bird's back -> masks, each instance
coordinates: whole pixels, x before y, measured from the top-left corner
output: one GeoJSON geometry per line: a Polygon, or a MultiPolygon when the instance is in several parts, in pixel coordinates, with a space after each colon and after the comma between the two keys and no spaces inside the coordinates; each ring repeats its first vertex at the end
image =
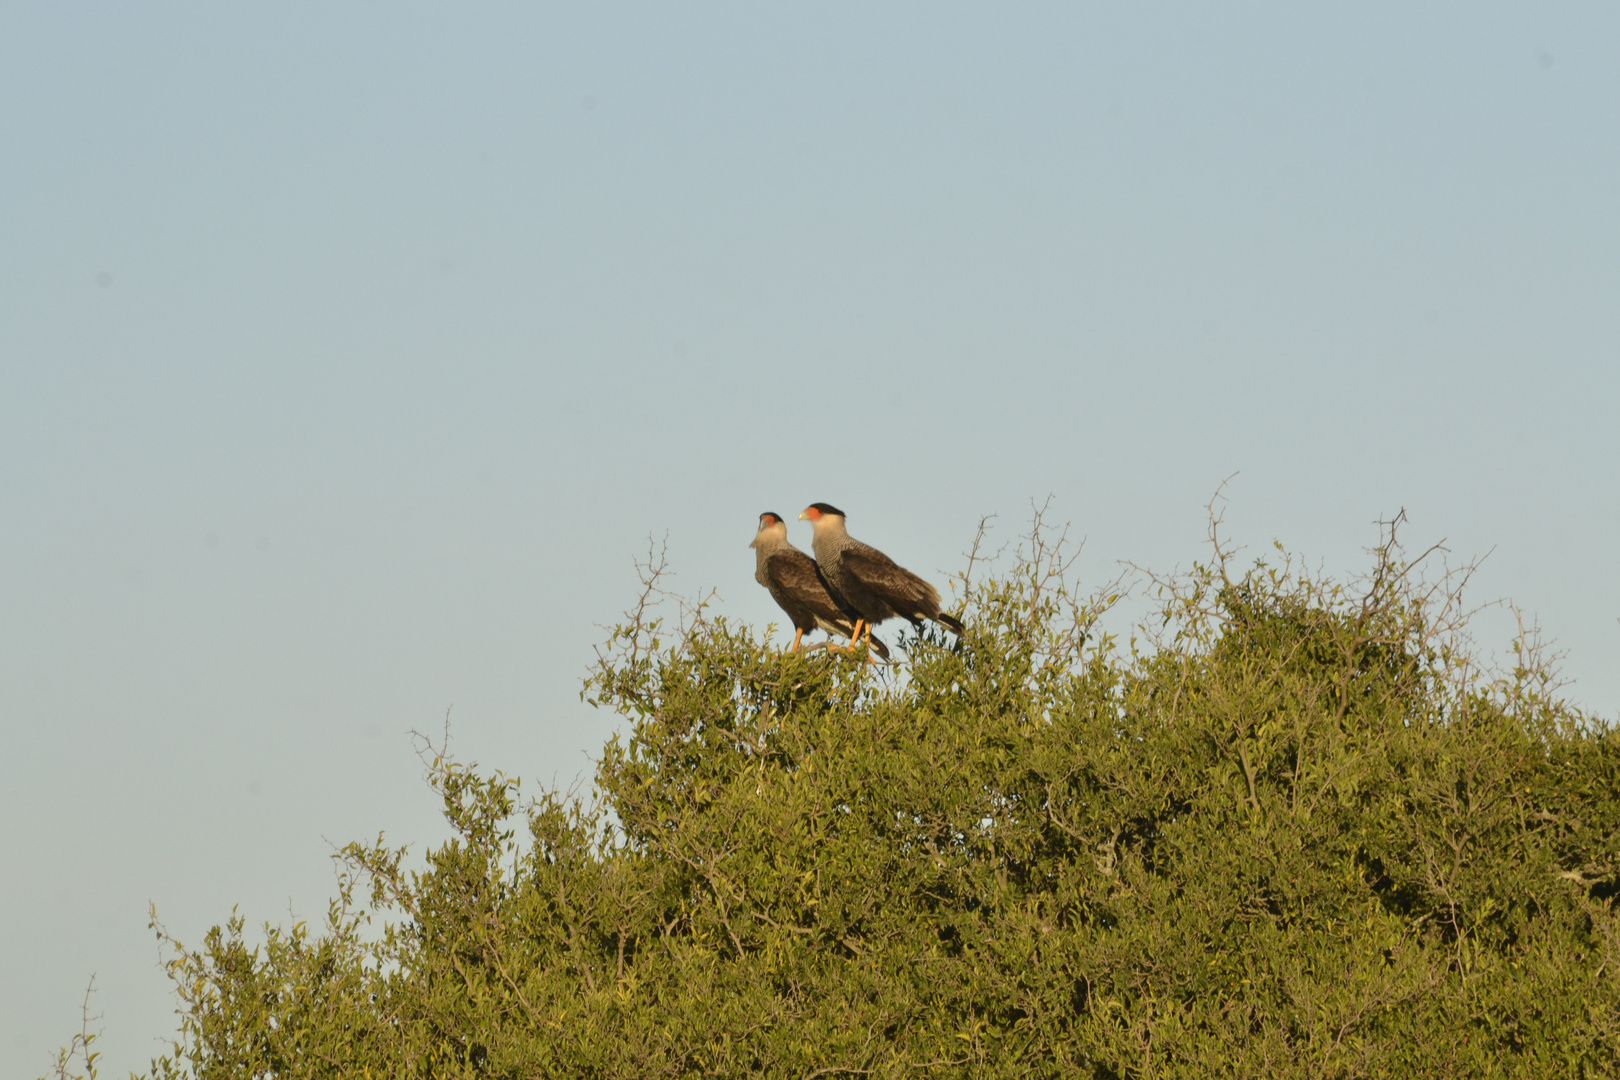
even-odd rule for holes
{"type": "Polygon", "coordinates": [[[861,616],[874,623],[902,614],[889,601],[881,582],[895,573],[907,573],[880,551],[841,532],[828,531],[825,535],[819,532],[815,537],[814,546],[824,574],[832,588],[861,616]]]}
{"type": "Polygon", "coordinates": [[[830,591],[815,561],[808,555],[789,544],[781,544],[762,556],[756,576],[796,626],[809,631],[819,625],[830,632],[840,624],[847,625],[851,618],[845,607],[830,591]]]}

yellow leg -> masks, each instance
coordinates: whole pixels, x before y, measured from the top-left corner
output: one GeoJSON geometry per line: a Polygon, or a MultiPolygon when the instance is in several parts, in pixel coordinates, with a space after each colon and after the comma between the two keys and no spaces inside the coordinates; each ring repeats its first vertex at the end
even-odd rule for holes
{"type": "Polygon", "coordinates": [[[789,650],[791,652],[798,652],[801,639],[804,633],[803,628],[796,628],[796,633],[792,644],[789,650]]]}

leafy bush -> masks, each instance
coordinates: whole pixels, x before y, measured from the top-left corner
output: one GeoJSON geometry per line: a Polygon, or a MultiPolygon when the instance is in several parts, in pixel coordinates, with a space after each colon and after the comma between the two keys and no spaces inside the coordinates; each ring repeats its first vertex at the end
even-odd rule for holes
{"type": "Polygon", "coordinates": [[[184,1028],[153,1077],[1081,1076],[1086,1077],[1608,1076],[1620,1072],[1619,739],[1566,704],[1526,636],[1514,671],[1484,672],[1466,649],[1457,573],[1425,580],[1386,530],[1364,579],[1335,584],[1285,558],[1242,569],[1212,529],[1212,559],[1179,576],[1145,578],[1159,605],[1150,626],[1123,642],[1100,628],[1115,593],[1083,594],[1067,582],[1063,548],[1037,522],[1009,573],[958,580],[970,631],[958,648],[930,635],[910,643],[908,664],[887,669],[824,653],[789,655],[700,605],[667,622],[653,617],[657,577],[602,651],[585,697],[629,721],[606,745],[589,801],[548,793],[521,807],[516,782],[433,755],[431,775],[457,835],[416,869],[385,843],[351,845],[324,929],[270,927],[254,947],[235,918],[192,949],[172,943],[184,1028]]]}

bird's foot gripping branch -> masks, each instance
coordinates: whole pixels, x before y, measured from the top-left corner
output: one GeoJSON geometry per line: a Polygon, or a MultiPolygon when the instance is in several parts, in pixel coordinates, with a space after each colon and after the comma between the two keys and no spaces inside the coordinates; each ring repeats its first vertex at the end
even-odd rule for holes
{"type": "Polygon", "coordinates": [[[1244,566],[1222,542],[1187,575],[1139,578],[1154,610],[1124,642],[1101,629],[1118,589],[1076,590],[1063,551],[1038,524],[1018,559],[998,574],[972,559],[957,586],[971,630],[959,652],[924,638],[897,670],[779,651],[698,603],[657,621],[658,576],[604,649],[584,694],[622,723],[605,747],[588,800],[546,794],[521,808],[515,783],[431,756],[431,774],[457,836],[415,865],[381,843],[347,848],[343,889],[323,931],[275,931],[253,948],[235,921],[172,961],[184,1026],[177,1047],[152,1070],[162,1076],[1190,1076],[1602,1076],[1620,1071],[1620,924],[1616,924],[1620,759],[1616,737],[1564,702],[1527,643],[1509,672],[1483,669],[1464,648],[1458,578],[1406,559],[1387,533],[1359,580],[1326,582],[1286,559],[1244,566]]]}

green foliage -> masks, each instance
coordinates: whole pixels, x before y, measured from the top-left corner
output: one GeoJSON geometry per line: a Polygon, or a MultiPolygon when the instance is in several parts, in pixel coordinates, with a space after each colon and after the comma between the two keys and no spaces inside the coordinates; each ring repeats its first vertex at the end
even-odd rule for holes
{"type": "Polygon", "coordinates": [[[457,836],[415,869],[380,840],[345,850],[340,892],[319,934],[299,923],[250,946],[238,917],[171,961],[184,1024],[172,1054],[153,1065],[157,1077],[909,1076],[1255,1077],[1608,1076],[1620,1072],[1619,739],[1566,706],[1526,635],[1517,669],[1495,677],[1475,666],[1462,640],[1456,576],[1424,583],[1387,534],[1364,580],[1336,585],[1283,560],[1239,573],[1224,546],[1186,575],[1147,579],[1160,604],[1150,628],[1121,643],[1099,627],[1116,595],[1078,593],[1039,521],[1010,573],[959,583],[970,633],[957,649],[931,636],[912,643],[904,667],[869,666],[825,652],[791,655],[700,607],[671,624],[651,618],[657,578],[603,651],[585,696],[629,722],[605,747],[589,802],[548,794],[520,806],[516,783],[433,755],[431,774],[457,836]]]}

